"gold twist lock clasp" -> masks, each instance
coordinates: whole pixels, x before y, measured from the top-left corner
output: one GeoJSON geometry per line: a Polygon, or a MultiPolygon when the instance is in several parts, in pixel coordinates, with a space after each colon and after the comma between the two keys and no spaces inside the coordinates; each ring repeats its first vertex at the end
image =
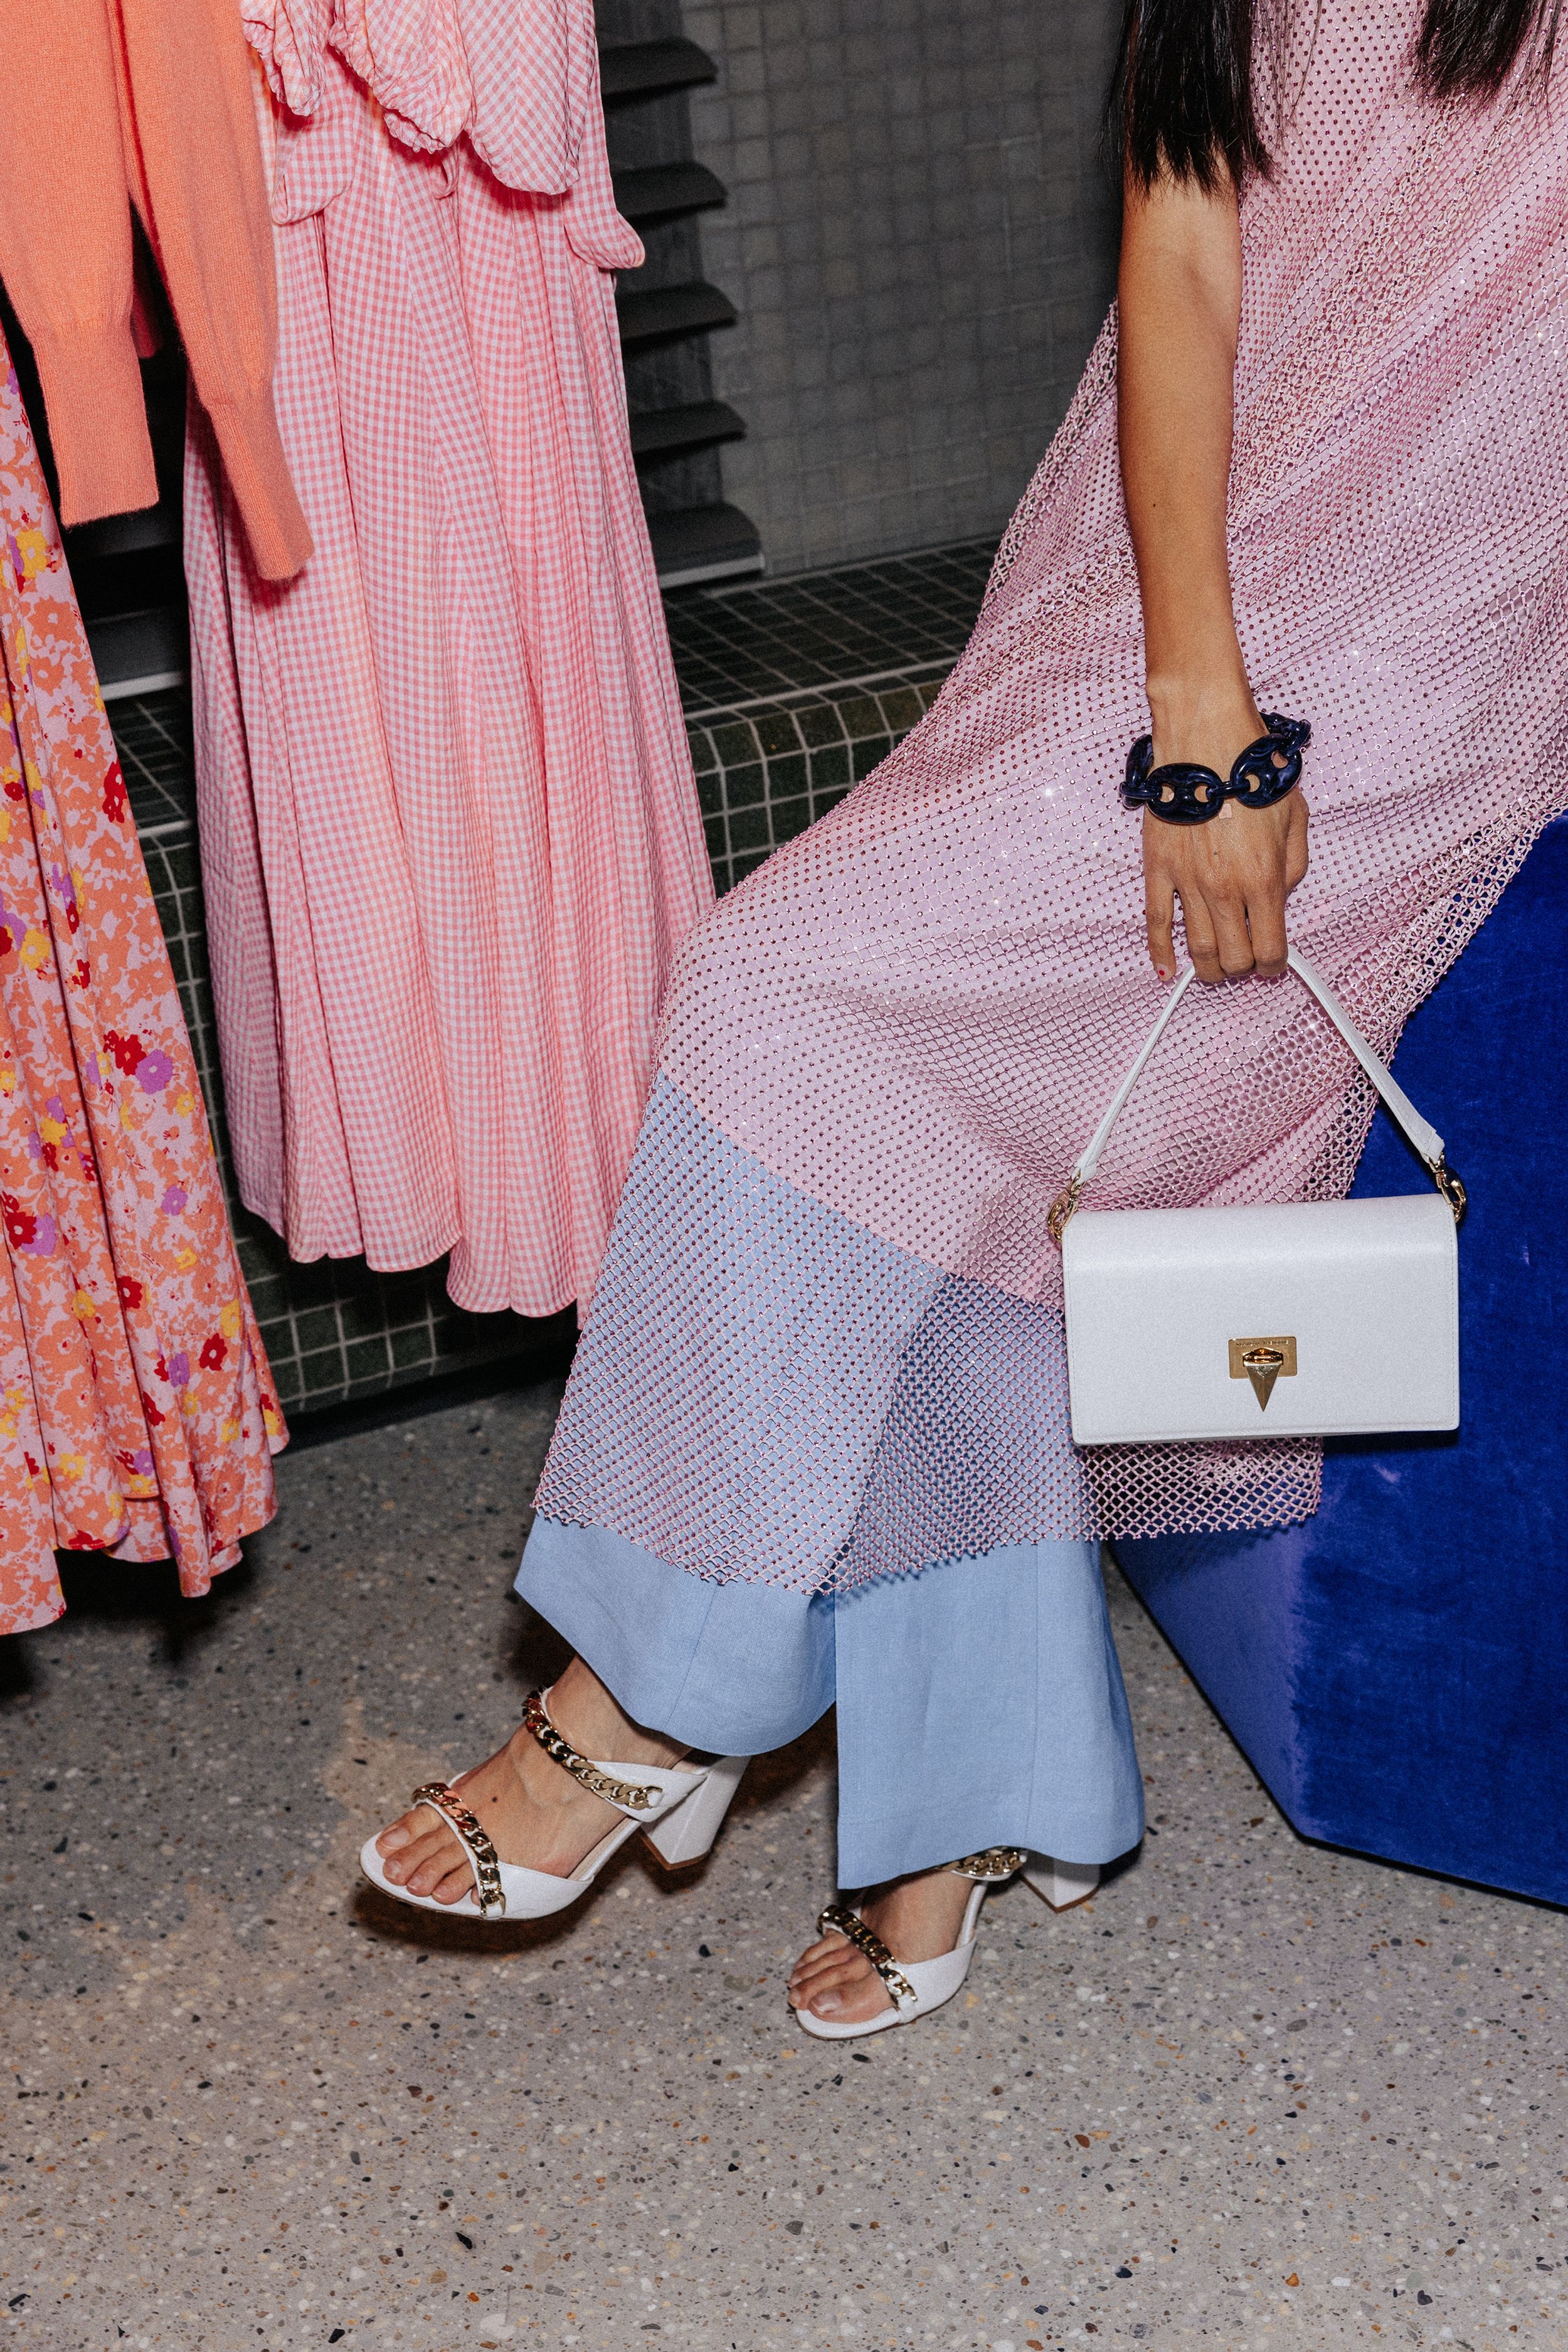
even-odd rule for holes
{"type": "Polygon", "coordinates": [[[1065,1227],[1079,1206],[1082,1191],[1082,1180],[1076,1171],[1055,1199],[1048,1214],[1048,1229],[1053,1241],[1061,1248],[1065,1227]]]}
{"type": "Polygon", "coordinates": [[[1297,1376],[1297,1341],[1293,1335],[1230,1339],[1228,1343],[1229,1378],[1249,1380],[1261,1410],[1266,1411],[1277,1379],[1281,1378],[1297,1376]]]}

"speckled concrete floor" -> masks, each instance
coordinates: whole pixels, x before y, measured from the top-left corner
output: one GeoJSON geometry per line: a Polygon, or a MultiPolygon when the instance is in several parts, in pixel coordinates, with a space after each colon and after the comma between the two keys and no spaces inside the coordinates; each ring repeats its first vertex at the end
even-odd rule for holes
{"type": "Polygon", "coordinates": [[[551,1644],[507,1590],[554,1399],[538,1391],[285,1456],[281,1519],[204,1604],[167,1603],[162,1584],[79,1563],[72,1615],[0,1654],[7,2058],[16,2081],[0,2145],[0,2312],[20,2347],[295,2352],[295,2347],[683,2347],[683,2352],[770,2352],[826,2345],[999,2352],[1086,2342],[1206,2347],[1568,2346],[1563,2067],[1550,2013],[1564,1985],[1563,1916],[1301,1844],[1283,1822],[1136,1604],[1113,1576],[1113,1603],[1149,1787],[1152,1830],[1142,1853],[1081,1910],[1056,1917],[1020,1886],[992,1899],[967,1993],[933,2021],[836,2054],[801,2038],[782,2004],[783,1974],[831,1881],[830,1748],[821,1734],[756,1768],[706,1870],[674,1887],[629,1853],[564,1926],[478,1930],[406,1917],[355,1881],[357,1843],[423,1776],[459,1768],[503,1733],[551,1644]]]}

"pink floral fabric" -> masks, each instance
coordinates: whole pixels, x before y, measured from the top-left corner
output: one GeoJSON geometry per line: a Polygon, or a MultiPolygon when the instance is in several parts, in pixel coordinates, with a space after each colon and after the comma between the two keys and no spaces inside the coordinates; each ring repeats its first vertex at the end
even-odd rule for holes
{"type": "Polygon", "coordinates": [[[0,1205],[6,1245],[0,1277],[0,1633],[45,1625],[63,1609],[55,1549],[98,1549],[129,1561],[175,1558],[183,1592],[198,1596],[276,1508],[270,1456],[287,1439],[227,1223],[195,1066],[69,576],[10,356],[0,341],[0,1205]]]}

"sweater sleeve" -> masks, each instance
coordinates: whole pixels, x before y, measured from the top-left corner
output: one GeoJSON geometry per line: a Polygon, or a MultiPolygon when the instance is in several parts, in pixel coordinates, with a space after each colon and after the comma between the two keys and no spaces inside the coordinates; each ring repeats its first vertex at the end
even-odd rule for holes
{"type": "Polygon", "coordinates": [[[159,498],[132,332],[132,247],[113,60],[103,0],[0,0],[0,274],[36,358],[59,482],[60,520],[68,524],[151,506],[159,498]]]}
{"type": "Polygon", "coordinates": [[[197,395],[212,424],[257,572],[266,579],[288,579],[308,561],[313,542],[289,473],[273,404],[272,382],[276,346],[276,283],[271,220],[254,110],[250,59],[235,0],[111,0],[119,34],[130,174],[179,325],[197,395]]]}

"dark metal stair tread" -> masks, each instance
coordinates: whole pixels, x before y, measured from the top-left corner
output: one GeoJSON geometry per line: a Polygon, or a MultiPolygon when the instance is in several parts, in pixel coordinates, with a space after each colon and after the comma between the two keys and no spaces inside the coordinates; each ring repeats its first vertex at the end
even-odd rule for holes
{"type": "Polygon", "coordinates": [[[755,525],[741,510],[727,503],[718,502],[704,507],[652,513],[646,518],[657,572],[663,585],[673,586],[761,570],[760,539],[755,525]]]}
{"type": "Polygon", "coordinates": [[[162,605],[112,615],[86,624],[86,631],[100,688],[106,699],[183,681],[188,665],[189,624],[183,605],[162,605]]]}
{"type": "Polygon", "coordinates": [[[622,290],[616,299],[622,342],[636,343],[668,336],[693,333],[736,323],[736,308],[719,289],[700,279],[661,289],[622,290]]]}
{"type": "Polygon", "coordinates": [[[613,182],[616,205],[624,217],[632,222],[722,205],[727,197],[724,185],[706,165],[685,162],[641,167],[614,173],[613,182]]]}
{"type": "Polygon", "coordinates": [[[744,437],[746,427],[743,419],[726,402],[707,401],[636,414],[630,418],[631,443],[634,456],[642,457],[703,446],[713,442],[744,437]]]}
{"type": "Polygon", "coordinates": [[[714,59],[695,43],[679,37],[635,43],[613,45],[600,50],[601,86],[604,98],[628,97],[693,86],[716,79],[717,69],[714,59]]]}
{"type": "Polygon", "coordinates": [[[172,503],[162,502],[155,507],[102,518],[68,528],[64,536],[74,578],[84,562],[170,545],[178,546],[182,538],[180,513],[172,503]]]}

